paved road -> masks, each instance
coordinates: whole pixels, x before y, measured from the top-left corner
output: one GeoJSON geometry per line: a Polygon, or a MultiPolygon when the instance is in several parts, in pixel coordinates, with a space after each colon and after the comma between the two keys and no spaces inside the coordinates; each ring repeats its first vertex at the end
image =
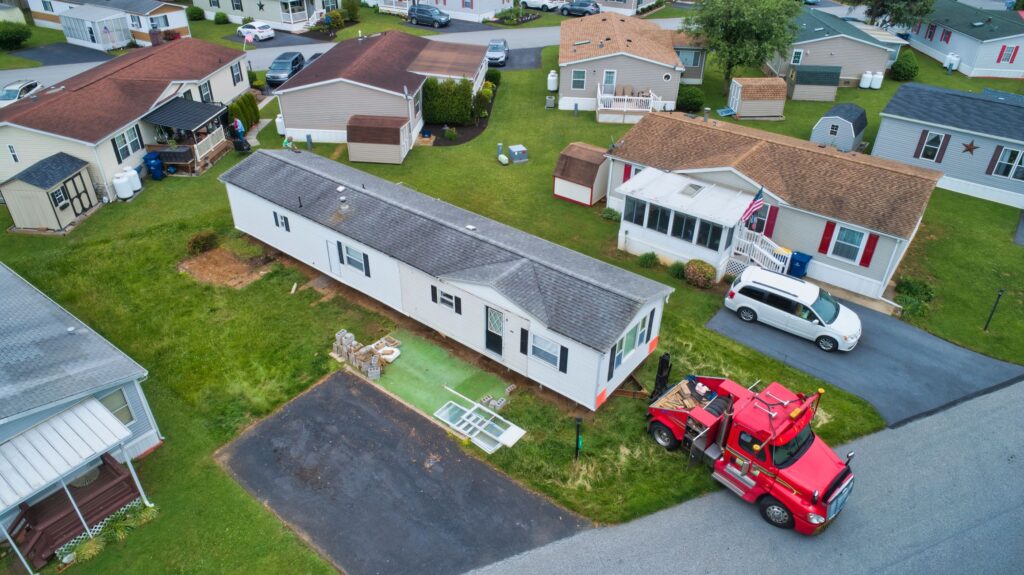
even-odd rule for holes
{"type": "Polygon", "coordinates": [[[385,573],[449,574],[463,572],[569,536],[589,527],[589,523],[523,488],[478,459],[468,455],[444,431],[373,386],[341,372],[289,404],[232,443],[224,453],[226,464],[246,489],[310,538],[336,565],[350,575],[385,573]]]}
{"type": "Polygon", "coordinates": [[[13,51],[12,55],[40,62],[44,66],[49,66],[71,64],[79,64],[93,62],[103,62],[114,57],[105,52],[81,46],[60,42],[39,47],[13,51]]]}
{"type": "MultiPolygon", "coordinates": [[[[246,51],[253,50],[283,48],[294,46],[299,46],[322,43],[321,41],[306,36],[279,31],[275,31],[275,37],[270,39],[259,41],[247,47],[246,51]]],[[[223,39],[236,43],[238,49],[242,49],[244,38],[236,34],[223,35],[223,39]]]]}
{"type": "Polygon", "coordinates": [[[855,450],[856,487],[841,517],[823,534],[813,539],[778,530],[763,521],[755,508],[724,490],[621,526],[589,531],[477,571],[481,574],[650,573],[726,573],[754,571],[760,574],[856,574],[933,575],[943,573],[1019,574],[1024,556],[1024,491],[1020,488],[1024,465],[1024,383],[1020,383],[904,426],[865,437],[837,451],[855,450]]]}
{"type": "Polygon", "coordinates": [[[947,342],[896,318],[846,302],[861,317],[863,337],[853,352],[828,354],[819,350],[813,343],[759,323],[746,325],[732,312],[723,308],[708,323],[709,328],[865,399],[876,408],[890,426],[897,425],[1011,379],[1024,375],[1024,367],[992,359],[947,342]]]}
{"type": "MultiPolygon", "coordinates": [[[[535,48],[559,44],[559,27],[558,26],[516,29],[509,29],[494,31],[471,32],[447,34],[430,37],[433,41],[454,42],[485,45],[493,37],[502,37],[506,39],[512,49],[527,48],[535,48]]],[[[667,29],[678,29],[681,19],[677,18],[670,19],[653,19],[649,21],[654,22],[667,29]]]]}

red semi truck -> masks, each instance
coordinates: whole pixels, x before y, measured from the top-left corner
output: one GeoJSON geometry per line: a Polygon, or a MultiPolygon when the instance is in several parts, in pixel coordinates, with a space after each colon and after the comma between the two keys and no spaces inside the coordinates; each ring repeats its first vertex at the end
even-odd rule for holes
{"type": "Polygon", "coordinates": [[[702,461],[713,468],[712,476],[746,501],[757,504],[764,519],[773,525],[808,535],[820,533],[832,522],[843,508],[853,488],[854,478],[850,468],[851,452],[844,463],[811,429],[811,423],[824,389],[810,396],[794,393],[776,381],[757,392],[728,379],[702,376],[689,376],[655,400],[648,408],[648,431],[657,443],[670,451],[682,446],[689,450],[692,461],[702,461]]]}

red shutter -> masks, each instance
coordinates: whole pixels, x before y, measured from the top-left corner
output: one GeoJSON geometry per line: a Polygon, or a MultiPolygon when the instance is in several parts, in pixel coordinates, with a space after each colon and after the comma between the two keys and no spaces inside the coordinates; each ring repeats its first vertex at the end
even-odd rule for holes
{"type": "Polygon", "coordinates": [[[765,225],[764,232],[763,232],[766,237],[770,238],[773,236],[777,215],[779,210],[777,206],[769,206],[769,210],[765,225]]]}
{"type": "Polygon", "coordinates": [[[1011,55],[1009,64],[1013,64],[1017,55],[1019,50],[1019,46],[1015,46],[1011,55]]]}
{"type": "Polygon", "coordinates": [[[1000,63],[1007,48],[1008,47],[1004,44],[1001,48],[999,53],[997,57],[997,63],[1000,63]]]}
{"type": "Polygon", "coordinates": [[[836,226],[835,222],[827,221],[824,230],[821,241],[819,245],[818,252],[823,254],[827,254],[829,249],[836,226]]]}
{"type": "Polygon", "coordinates": [[[632,165],[628,163],[625,163],[623,173],[623,183],[629,180],[632,175],[632,165]]]}
{"type": "Polygon", "coordinates": [[[914,153],[914,158],[920,158],[924,146],[928,136],[928,130],[922,130],[916,149],[914,153]]]}
{"type": "Polygon", "coordinates": [[[867,243],[863,252],[859,265],[863,267],[869,267],[879,238],[878,234],[870,234],[868,238],[867,243]]]}
{"type": "Polygon", "coordinates": [[[1003,146],[997,145],[986,170],[986,175],[992,175],[993,173],[999,158],[1004,148],[1003,146]]]}
{"type": "Polygon", "coordinates": [[[941,163],[948,145],[951,136],[947,134],[943,136],[940,147],[937,154],[936,159],[936,163],[941,163]]]}

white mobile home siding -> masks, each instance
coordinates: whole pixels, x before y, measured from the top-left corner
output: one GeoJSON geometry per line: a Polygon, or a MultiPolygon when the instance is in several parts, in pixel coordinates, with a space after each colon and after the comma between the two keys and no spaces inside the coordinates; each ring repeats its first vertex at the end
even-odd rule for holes
{"type": "Polygon", "coordinates": [[[841,151],[849,151],[854,149],[860,144],[863,134],[854,134],[854,130],[852,125],[848,120],[841,118],[832,116],[821,118],[815,125],[812,130],[810,141],[815,143],[822,144],[834,147],[841,151]],[[839,127],[835,136],[831,135],[830,130],[833,125],[839,127]]]}
{"type": "Polygon", "coordinates": [[[812,65],[841,66],[840,86],[856,86],[864,71],[886,71],[889,60],[889,50],[880,46],[872,45],[845,37],[837,37],[797,44],[790,47],[783,58],[777,57],[771,61],[771,67],[778,76],[788,76],[794,50],[803,50],[801,65],[812,65]]]}
{"type": "Polygon", "coordinates": [[[937,25],[933,38],[927,40],[928,23],[922,23],[915,33],[915,26],[908,30],[911,46],[939,62],[944,62],[947,54],[954,53],[960,56],[961,60],[957,71],[969,77],[987,77],[1024,78],[1024,58],[1019,54],[1013,63],[999,63],[998,58],[1003,46],[1024,46],[1024,36],[1017,36],[984,42],[955,30],[950,30],[951,34],[948,42],[942,42],[943,26],[937,25]]]}
{"type": "Polygon", "coordinates": [[[378,115],[408,117],[414,129],[418,130],[422,113],[414,117],[414,100],[419,97],[418,91],[407,101],[404,96],[350,83],[345,80],[332,83],[281,93],[279,99],[288,135],[299,141],[305,140],[307,134],[311,135],[314,141],[341,143],[346,142],[347,123],[352,115],[378,115]],[[324,102],[332,102],[328,108],[324,106],[324,102]]]}
{"type": "Polygon", "coordinates": [[[559,109],[572,109],[577,102],[581,110],[595,110],[598,86],[603,81],[604,71],[609,70],[616,70],[616,87],[630,86],[634,92],[650,91],[662,99],[666,104],[670,104],[669,110],[673,110],[680,83],[680,72],[672,67],[664,64],[659,64],[622,54],[617,54],[582,62],[559,64],[559,109]],[[572,70],[582,70],[586,72],[586,80],[584,89],[575,91],[572,87],[572,70]],[[667,73],[668,80],[664,79],[667,73]]]}

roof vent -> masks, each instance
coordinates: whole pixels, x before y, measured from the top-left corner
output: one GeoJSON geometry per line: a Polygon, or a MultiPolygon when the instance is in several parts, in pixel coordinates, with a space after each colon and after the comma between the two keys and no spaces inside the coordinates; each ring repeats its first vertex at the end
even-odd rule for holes
{"type": "Polygon", "coordinates": [[[346,189],[345,186],[341,185],[339,185],[336,189],[336,191],[343,193],[346,189]]]}
{"type": "Polygon", "coordinates": [[[599,48],[604,48],[604,42],[602,41],[603,42],[599,42],[599,48]]]}
{"type": "Polygon", "coordinates": [[[980,21],[976,21],[971,23],[972,27],[980,27],[984,26],[984,22],[980,21]]]}
{"type": "Polygon", "coordinates": [[[823,31],[826,29],[823,27],[816,27],[818,28],[814,28],[813,31],[818,32],[823,31]]]}
{"type": "Polygon", "coordinates": [[[680,190],[680,193],[684,195],[689,197],[693,197],[697,195],[705,186],[699,184],[693,183],[688,183],[684,188],[680,190]]]}
{"type": "Polygon", "coordinates": [[[351,207],[347,200],[347,196],[339,196],[339,210],[343,212],[349,211],[351,207]]]}
{"type": "Polygon", "coordinates": [[[466,229],[470,231],[476,231],[477,229],[477,227],[475,225],[469,224],[465,226],[466,229]]]}
{"type": "Polygon", "coordinates": [[[68,326],[70,327],[67,327],[66,332],[70,335],[74,335],[76,331],[76,327],[72,326],[68,326]]]}
{"type": "Polygon", "coordinates": [[[580,41],[574,42],[573,46],[578,46],[590,44],[592,42],[589,40],[582,40],[584,41],[580,41]]]}

